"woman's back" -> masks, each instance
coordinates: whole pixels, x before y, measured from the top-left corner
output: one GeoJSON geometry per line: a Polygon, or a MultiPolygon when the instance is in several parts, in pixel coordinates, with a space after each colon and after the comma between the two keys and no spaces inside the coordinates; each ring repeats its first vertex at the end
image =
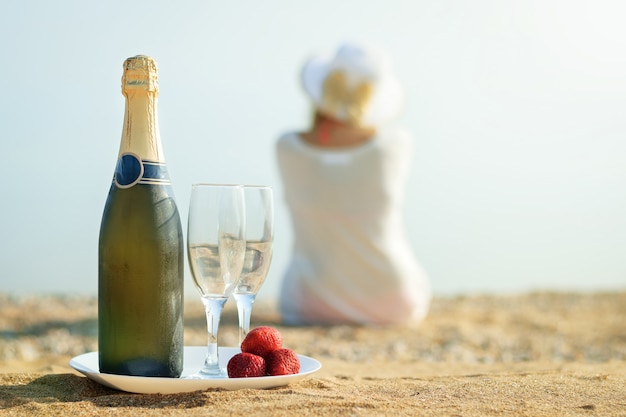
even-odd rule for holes
{"type": "Polygon", "coordinates": [[[427,311],[430,292],[427,279],[413,255],[405,233],[403,217],[404,196],[412,152],[411,136],[406,132],[398,129],[380,132],[370,140],[360,145],[341,148],[324,148],[308,144],[298,133],[288,133],[279,140],[277,147],[278,160],[283,180],[285,199],[290,209],[294,231],[294,253],[283,282],[279,307],[286,323],[395,323],[422,318],[427,311]]]}

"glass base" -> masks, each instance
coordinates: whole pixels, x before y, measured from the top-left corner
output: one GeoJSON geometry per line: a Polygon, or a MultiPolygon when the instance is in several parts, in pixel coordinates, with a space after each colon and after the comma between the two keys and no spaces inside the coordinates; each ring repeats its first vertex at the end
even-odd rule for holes
{"type": "Polygon", "coordinates": [[[183,377],[181,379],[193,379],[197,380],[204,379],[221,379],[228,378],[227,372],[225,368],[208,368],[204,367],[199,371],[194,374],[183,377]]]}

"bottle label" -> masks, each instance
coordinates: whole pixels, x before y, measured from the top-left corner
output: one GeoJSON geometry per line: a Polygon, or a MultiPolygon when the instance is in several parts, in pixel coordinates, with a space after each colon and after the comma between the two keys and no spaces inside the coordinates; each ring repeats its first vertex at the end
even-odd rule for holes
{"type": "Polygon", "coordinates": [[[162,185],[170,185],[170,180],[165,162],[143,160],[133,153],[125,153],[120,156],[117,163],[114,175],[113,181],[118,188],[129,188],[137,184],[162,185]]]}

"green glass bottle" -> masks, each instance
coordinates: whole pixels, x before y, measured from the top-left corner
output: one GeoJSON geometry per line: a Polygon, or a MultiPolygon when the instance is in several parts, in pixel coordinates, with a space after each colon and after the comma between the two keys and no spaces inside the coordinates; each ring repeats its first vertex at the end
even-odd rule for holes
{"type": "Polygon", "coordinates": [[[102,219],[99,240],[99,310],[99,372],[139,376],[180,377],[183,365],[183,351],[184,243],[179,213],[175,201],[160,139],[157,110],[158,84],[156,63],[151,57],[139,55],[125,60],[122,81],[122,91],[126,101],[124,123],[118,159],[102,219]]]}

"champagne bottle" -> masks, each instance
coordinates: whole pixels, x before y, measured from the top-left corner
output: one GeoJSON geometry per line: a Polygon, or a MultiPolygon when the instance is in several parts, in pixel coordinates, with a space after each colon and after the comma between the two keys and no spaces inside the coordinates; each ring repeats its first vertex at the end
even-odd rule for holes
{"type": "Polygon", "coordinates": [[[184,261],[182,227],[161,145],[157,112],[158,83],[156,62],[150,57],[140,55],[125,60],[122,81],[122,92],[125,97],[125,115],[119,154],[101,223],[99,242],[98,312],[99,316],[99,372],[140,376],[179,377],[182,371],[184,346],[183,333],[184,261]]]}

